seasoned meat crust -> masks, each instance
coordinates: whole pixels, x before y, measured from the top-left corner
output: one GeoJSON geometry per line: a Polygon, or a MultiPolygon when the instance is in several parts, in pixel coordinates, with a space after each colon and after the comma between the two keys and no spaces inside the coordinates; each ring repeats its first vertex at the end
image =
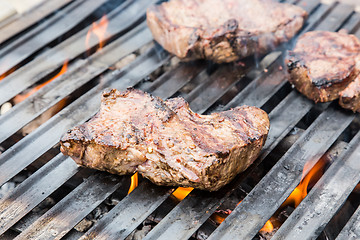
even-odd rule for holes
{"type": "Polygon", "coordinates": [[[343,108],[349,109],[355,112],[360,112],[360,75],[358,75],[344,90],[340,92],[340,96],[339,103],[343,108]]]}
{"type": "Polygon", "coordinates": [[[120,92],[114,89],[103,93],[100,111],[91,119],[87,122],[71,129],[61,139],[61,151],[65,154],[70,156],[80,165],[122,175],[138,172],[153,182],[159,185],[184,186],[214,191],[228,183],[239,173],[245,170],[257,157],[266,139],[269,128],[269,119],[265,112],[255,107],[242,106],[231,110],[207,115],[198,115],[190,110],[187,102],[181,98],[176,98],[165,101],[146,93],[131,88],[124,92],[120,92]]]}
{"type": "Polygon", "coordinates": [[[299,38],[293,50],[288,52],[286,61],[290,75],[289,81],[302,93],[307,97],[317,102],[324,102],[331,101],[340,97],[340,103],[343,107],[356,111],[356,101],[359,101],[359,93],[360,89],[358,76],[360,72],[360,41],[354,35],[350,35],[344,32],[313,31],[306,33],[299,38]]]}
{"type": "Polygon", "coordinates": [[[301,28],[307,15],[305,11],[299,7],[289,4],[280,3],[270,0],[172,0],[155,6],[150,7],[147,11],[147,23],[156,41],[168,51],[185,60],[202,59],[207,59],[219,63],[226,62],[230,62],[255,54],[262,54],[272,49],[280,43],[285,42],[292,38],[301,28]]]}

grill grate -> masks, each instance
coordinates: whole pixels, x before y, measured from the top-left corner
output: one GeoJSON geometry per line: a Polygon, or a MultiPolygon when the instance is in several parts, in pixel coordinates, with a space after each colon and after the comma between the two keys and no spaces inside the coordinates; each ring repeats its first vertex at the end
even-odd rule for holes
{"type": "MultiPolygon", "coordinates": [[[[83,92],[61,111],[0,155],[0,186],[8,181],[51,149],[58,151],[58,142],[62,134],[71,127],[87,120],[99,110],[101,91],[108,87],[124,90],[127,86],[134,86],[164,98],[181,95],[189,102],[191,108],[198,113],[208,113],[245,104],[261,107],[269,113],[271,127],[266,145],[257,161],[247,170],[218,192],[212,193],[195,190],[175,207],[146,235],[145,239],[188,239],[202,226],[216,210],[259,166],[299,122],[311,112],[318,112],[317,117],[295,142],[225,220],[211,235],[208,239],[253,239],[264,224],[271,217],[299,183],[305,163],[315,164],[334,144],[359,116],[340,109],[333,103],[315,104],[291,88],[287,82],[285,72],[282,68],[283,56],[281,47],[261,59],[258,64],[248,58],[243,66],[235,68],[230,64],[209,67],[202,62],[182,63],[168,69],[168,65],[173,58],[152,42],[152,37],[144,22],[145,9],[156,0],[125,1],[108,14],[109,24],[107,35],[108,44],[101,50],[86,58],[87,51],[84,43],[89,27],[71,31],[106,1],[72,1],[59,11],[14,40],[8,40],[6,46],[0,50],[0,56],[11,59],[6,65],[0,65],[1,73],[8,72],[15,66],[20,67],[0,82],[0,104],[4,103],[34,84],[47,78],[67,59],[71,62],[68,72],[50,83],[0,117],[0,143],[6,143],[15,133],[61,100],[90,84],[92,88],[83,92]],[[138,54],[135,60],[123,68],[112,70],[111,66],[134,51],[138,54]],[[68,20],[62,13],[81,15],[68,26],[68,20]],[[58,44],[53,42],[60,36],[69,36],[58,44]],[[144,81],[149,76],[155,76],[153,81],[144,81]],[[38,41],[35,35],[46,36],[38,41]],[[53,30],[59,25],[64,26],[59,30],[53,30]],[[146,50],[142,50],[143,46],[151,46],[146,50]],[[47,36],[52,31],[55,35],[47,36]]],[[[22,229],[17,235],[17,239],[74,239],[123,239],[139,226],[143,221],[168,199],[174,188],[156,186],[145,180],[130,194],[125,197],[84,234],[73,230],[74,226],[117,190],[128,187],[129,177],[121,177],[99,172],[90,172],[82,183],[78,184],[48,211],[34,219],[28,227],[18,227],[31,210],[76,175],[86,172],[60,153],[45,164],[0,201],[0,234],[6,234],[11,229],[22,229]]],[[[359,154],[360,133],[357,133],[345,147],[313,189],[278,230],[272,239],[312,239],[318,237],[360,181],[359,154]]],[[[337,3],[330,5],[321,4],[318,0],[286,1],[297,4],[311,13],[301,33],[311,30],[324,30],[337,31],[343,28],[360,37],[360,14],[353,11],[353,7],[337,3]]],[[[359,236],[359,208],[339,235],[337,239],[346,239],[350,236],[359,236]]],[[[94,52],[98,42],[93,39],[89,46],[94,52]]]]}

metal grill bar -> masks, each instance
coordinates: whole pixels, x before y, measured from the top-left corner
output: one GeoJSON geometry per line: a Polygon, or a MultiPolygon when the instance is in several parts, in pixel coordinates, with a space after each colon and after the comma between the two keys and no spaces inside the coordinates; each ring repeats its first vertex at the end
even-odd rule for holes
{"type": "MultiPolygon", "coordinates": [[[[201,93],[196,94],[196,98],[193,99],[189,107],[200,114],[202,114],[214,104],[218,100],[232,88],[236,84],[240,82],[246,81],[246,78],[244,79],[235,74],[228,75],[231,70],[227,68],[223,68],[223,72],[220,72],[219,76],[215,76],[215,81],[208,85],[203,87],[201,93]]],[[[259,75],[262,73],[263,69],[267,68],[274,63],[274,60],[280,55],[275,53],[276,54],[270,54],[260,62],[260,69],[254,69],[254,68],[250,71],[248,71],[248,75],[259,75]]]]}
{"type": "MultiPolygon", "coordinates": [[[[15,96],[27,88],[45,77],[56,69],[62,66],[65,60],[70,61],[76,57],[87,52],[87,48],[85,45],[86,35],[89,29],[88,27],[82,31],[74,35],[29,63],[25,65],[18,70],[1,81],[0,82],[0,104],[2,104],[15,96]]],[[[143,17],[147,7],[156,2],[156,0],[141,0],[139,1],[131,1],[131,4],[126,5],[122,5],[117,9],[115,9],[113,15],[109,13],[109,24],[107,30],[107,36],[105,40],[108,40],[112,37],[124,31],[133,25],[143,17]]],[[[90,48],[94,48],[99,44],[98,40],[94,38],[90,38],[89,45],[90,48]]]]}
{"type": "Polygon", "coordinates": [[[344,203],[352,191],[360,180],[360,166],[359,162],[360,156],[360,133],[358,133],[350,143],[345,157],[338,157],[337,161],[331,165],[331,166],[317,184],[313,188],[314,190],[310,192],[276,233],[273,237],[273,239],[311,239],[316,238],[330,220],[344,203]]]}
{"type": "Polygon", "coordinates": [[[45,17],[49,15],[53,12],[71,2],[71,0],[58,1],[56,0],[48,0],[39,5],[34,9],[19,16],[13,17],[8,21],[8,20],[3,24],[4,20],[1,24],[0,29],[2,33],[0,36],[0,44],[4,43],[4,42],[37,22],[45,17]]]}
{"type": "Polygon", "coordinates": [[[60,100],[67,96],[80,87],[87,83],[92,79],[106,71],[108,67],[114,64],[122,58],[138,49],[140,47],[152,41],[151,34],[144,24],[142,24],[103,49],[100,54],[95,54],[87,60],[77,60],[77,64],[75,66],[71,66],[69,71],[45,86],[37,92],[12,108],[6,115],[0,117],[0,123],[1,129],[0,142],[2,142],[21,128],[54,105],[60,100]]]}
{"type": "Polygon", "coordinates": [[[360,239],[360,205],[358,208],[346,225],[337,237],[336,240],[353,240],[360,239]]]}
{"type": "Polygon", "coordinates": [[[2,61],[0,63],[0,74],[4,73],[24,60],[34,53],[71,29],[91,14],[95,10],[101,6],[107,0],[81,0],[79,1],[75,1],[70,4],[62,11],[55,14],[48,20],[38,26],[34,29],[13,41],[4,48],[0,50],[0,57],[2,61]]]}
{"type": "MultiPolygon", "coordinates": [[[[318,25],[319,23],[323,21],[323,19],[327,18],[327,15],[335,8],[337,4],[335,3],[328,5],[320,4],[322,5],[315,5],[318,7],[314,9],[314,13],[312,13],[311,18],[309,18],[306,22],[306,24],[304,28],[299,32],[298,36],[300,36],[306,32],[307,32],[313,29],[313,27],[318,25]]],[[[310,1],[305,0],[305,4],[310,3],[310,1]]]]}
{"type": "Polygon", "coordinates": [[[350,5],[340,4],[338,4],[335,11],[331,11],[327,18],[327,21],[322,21],[317,27],[318,30],[328,30],[330,26],[336,29],[340,28],[343,23],[344,22],[350,17],[354,10],[354,7],[350,5]]]}
{"type": "Polygon", "coordinates": [[[118,204],[80,239],[84,240],[86,239],[90,240],[95,239],[106,239],[115,237],[119,239],[123,239],[127,236],[157,208],[162,203],[166,200],[169,195],[173,192],[173,188],[162,187],[156,186],[146,181],[136,188],[131,194],[126,197],[118,204]]]}
{"type": "Polygon", "coordinates": [[[81,220],[93,210],[97,206],[102,202],[112,193],[123,184],[120,176],[112,175],[101,172],[92,176],[87,179],[57,204],[43,215],[18,236],[16,239],[32,239],[41,240],[59,239],[62,237],[68,232],[81,220]]]}
{"type": "Polygon", "coordinates": [[[0,204],[0,235],[4,233],[8,229],[29,212],[42,201],[77,172],[78,168],[76,164],[72,159],[68,158],[61,154],[59,154],[17,187],[11,194],[1,199],[0,204]]]}
{"type": "Polygon", "coordinates": [[[180,89],[200,74],[203,75],[206,75],[203,64],[194,64],[188,65],[184,64],[172,70],[167,72],[154,81],[154,83],[143,91],[152,92],[153,95],[162,97],[163,99],[171,97],[173,95],[180,89]]]}
{"type": "Polygon", "coordinates": [[[244,105],[255,106],[259,107],[265,104],[279,89],[283,87],[286,82],[285,74],[284,71],[280,70],[279,67],[282,66],[282,60],[283,62],[282,56],[278,56],[277,60],[273,64],[269,70],[269,74],[264,74],[255,79],[248,85],[227,104],[223,109],[228,109],[233,108],[240,105],[244,105]]]}

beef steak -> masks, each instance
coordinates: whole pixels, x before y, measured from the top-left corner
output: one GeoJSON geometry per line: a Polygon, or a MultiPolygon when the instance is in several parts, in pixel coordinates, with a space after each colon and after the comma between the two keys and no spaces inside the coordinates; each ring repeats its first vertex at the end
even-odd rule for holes
{"type": "Polygon", "coordinates": [[[290,4],[280,3],[270,0],[173,0],[151,7],[147,10],[147,22],[149,27],[153,34],[155,40],[167,50],[182,59],[190,60],[197,59],[207,59],[218,63],[229,62],[255,54],[262,54],[277,46],[280,42],[285,42],[292,38],[302,26],[307,13],[301,8],[290,4]]]}
{"type": "Polygon", "coordinates": [[[80,165],[122,175],[138,172],[158,185],[187,186],[212,191],[216,190],[228,183],[240,172],[244,171],[257,157],[266,139],[269,128],[269,119],[265,112],[255,107],[242,106],[231,110],[207,115],[198,115],[190,110],[187,102],[181,98],[175,98],[164,101],[147,93],[131,88],[124,92],[120,92],[114,89],[103,93],[100,111],[91,119],[87,122],[71,129],[61,139],[61,151],[65,154],[70,156],[80,165]]]}
{"type": "Polygon", "coordinates": [[[358,75],[352,82],[348,84],[348,85],[344,90],[340,92],[339,104],[344,108],[349,109],[355,112],[356,111],[360,112],[360,75],[358,75]]]}
{"type": "Polygon", "coordinates": [[[299,38],[293,50],[287,53],[286,61],[290,75],[289,81],[302,93],[307,97],[317,102],[324,102],[331,101],[340,97],[340,104],[344,107],[355,111],[354,107],[359,99],[359,93],[360,89],[358,76],[360,72],[360,41],[353,35],[342,32],[312,31],[306,33],[299,38]]]}

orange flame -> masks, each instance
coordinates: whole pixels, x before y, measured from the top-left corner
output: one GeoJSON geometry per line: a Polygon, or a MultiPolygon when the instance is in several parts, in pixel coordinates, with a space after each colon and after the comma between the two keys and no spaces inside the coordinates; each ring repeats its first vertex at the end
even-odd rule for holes
{"type": "Polygon", "coordinates": [[[14,101],[16,104],[21,102],[23,101],[30,96],[39,90],[43,87],[51,82],[57,78],[62,75],[67,71],[68,61],[69,60],[66,60],[63,65],[60,71],[53,77],[47,81],[33,88],[28,92],[25,94],[21,94],[17,95],[14,99],[14,101]]]}
{"type": "Polygon", "coordinates": [[[188,187],[178,187],[172,194],[177,200],[182,201],[193,189],[194,188],[188,187]]]}
{"type": "Polygon", "coordinates": [[[136,172],[136,173],[132,175],[131,180],[130,189],[129,187],[128,194],[130,194],[138,185],[138,172],[136,172]]]}
{"type": "Polygon", "coordinates": [[[302,179],[299,184],[285,201],[280,207],[284,207],[291,204],[295,207],[297,207],[303,199],[307,196],[309,183],[318,181],[323,174],[324,172],[324,168],[327,162],[325,158],[321,158],[314,166],[304,178],[304,174],[309,168],[309,163],[306,163],[304,167],[302,179]]]}
{"type": "Polygon", "coordinates": [[[260,230],[260,232],[262,232],[271,233],[274,229],[274,227],[271,221],[269,219],[265,224],[260,230]]]}
{"type": "Polygon", "coordinates": [[[97,22],[93,22],[86,36],[86,45],[87,49],[90,49],[90,43],[89,43],[91,35],[93,34],[98,38],[99,42],[99,49],[100,51],[103,47],[105,43],[106,32],[108,25],[108,20],[105,14],[100,20],[97,24],[97,22]]]}

